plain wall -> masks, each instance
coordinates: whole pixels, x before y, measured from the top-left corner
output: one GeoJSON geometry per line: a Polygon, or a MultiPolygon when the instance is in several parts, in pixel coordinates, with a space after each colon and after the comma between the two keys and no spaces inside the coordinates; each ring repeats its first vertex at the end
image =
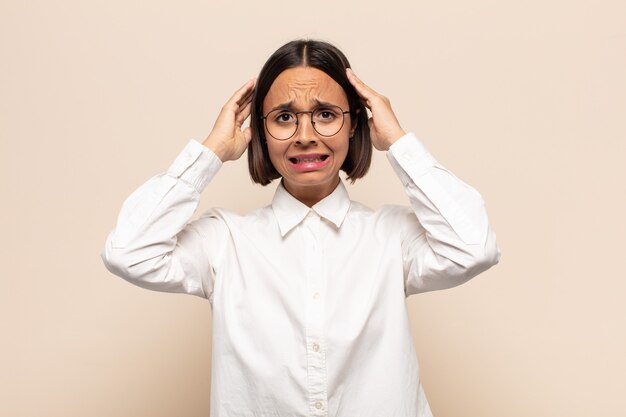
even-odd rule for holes
{"type": "MultiPolygon", "coordinates": [[[[626,202],[626,4],[622,1],[390,1],[371,3],[352,1],[313,2],[141,1],[5,1],[0,2],[0,180],[1,186],[0,415],[13,417],[70,416],[110,417],[208,416],[210,387],[211,313],[209,302],[201,298],[142,290],[107,272],[99,255],[125,198],[148,178],[165,170],[190,138],[205,139],[221,106],[242,83],[256,75],[272,51],[293,38],[310,37],[332,41],[346,53],[358,76],[389,98],[404,129],[416,133],[440,162],[482,194],[502,252],[501,263],[459,288],[409,297],[407,301],[425,389],[436,417],[579,417],[624,415],[626,362],[626,275],[623,270],[626,202]]],[[[205,191],[198,213],[214,205],[244,212],[270,202],[276,183],[264,188],[250,183],[245,158],[226,165],[205,191]]],[[[409,202],[383,153],[377,152],[369,175],[349,188],[352,198],[372,206],[409,202]]]]}

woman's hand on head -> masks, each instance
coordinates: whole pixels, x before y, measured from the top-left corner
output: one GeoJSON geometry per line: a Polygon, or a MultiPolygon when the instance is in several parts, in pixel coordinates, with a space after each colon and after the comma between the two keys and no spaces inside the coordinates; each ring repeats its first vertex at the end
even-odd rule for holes
{"type": "Polygon", "coordinates": [[[386,151],[397,140],[406,134],[401,127],[392,109],[388,98],[378,93],[361,81],[349,67],[346,71],[349,80],[354,87],[361,98],[362,103],[371,111],[372,115],[368,121],[371,139],[375,148],[382,151],[386,151]]]}
{"type": "Polygon", "coordinates": [[[242,126],[244,122],[249,116],[251,111],[252,99],[256,83],[256,79],[251,79],[240,88],[234,94],[222,108],[214,125],[208,137],[204,140],[203,144],[214,152],[219,157],[222,162],[238,159],[242,155],[251,139],[251,131],[249,127],[242,130],[242,126]]]}

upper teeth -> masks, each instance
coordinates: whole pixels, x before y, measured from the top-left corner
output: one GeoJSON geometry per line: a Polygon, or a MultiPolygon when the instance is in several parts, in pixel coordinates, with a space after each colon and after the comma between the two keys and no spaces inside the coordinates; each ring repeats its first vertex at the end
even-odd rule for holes
{"type": "Polygon", "coordinates": [[[321,161],[322,157],[320,156],[321,157],[307,158],[297,158],[297,162],[301,162],[299,163],[306,162],[314,162],[321,161]]]}

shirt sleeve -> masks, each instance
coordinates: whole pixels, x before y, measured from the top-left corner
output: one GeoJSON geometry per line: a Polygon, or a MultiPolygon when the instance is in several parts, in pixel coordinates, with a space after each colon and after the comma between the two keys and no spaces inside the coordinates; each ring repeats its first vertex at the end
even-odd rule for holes
{"type": "Polygon", "coordinates": [[[167,171],[151,178],[137,189],[124,201],[115,226],[108,236],[101,257],[109,271],[140,287],[158,291],[185,293],[207,298],[212,295],[214,276],[211,268],[215,255],[209,242],[219,242],[226,233],[226,226],[219,218],[205,216],[193,222],[188,222],[199,204],[202,191],[219,170],[223,163],[211,150],[192,138],[176,158],[167,171]]]}
{"type": "Polygon", "coordinates": [[[402,222],[402,245],[406,296],[416,293],[449,288],[463,283],[499,262],[501,253],[496,243],[496,237],[489,224],[482,196],[473,188],[459,179],[452,173],[436,161],[423,144],[413,133],[408,133],[393,144],[387,153],[387,157],[403,185],[412,207],[406,210],[402,222]]]}

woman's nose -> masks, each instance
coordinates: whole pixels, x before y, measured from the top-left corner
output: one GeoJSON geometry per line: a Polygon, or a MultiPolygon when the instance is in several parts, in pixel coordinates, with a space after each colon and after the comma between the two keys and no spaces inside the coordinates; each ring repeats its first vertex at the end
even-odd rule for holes
{"type": "Polygon", "coordinates": [[[316,132],[313,126],[310,113],[302,113],[298,115],[299,120],[298,121],[297,130],[295,136],[295,141],[298,143],[308,143],[316,141],[316,132]]]}

